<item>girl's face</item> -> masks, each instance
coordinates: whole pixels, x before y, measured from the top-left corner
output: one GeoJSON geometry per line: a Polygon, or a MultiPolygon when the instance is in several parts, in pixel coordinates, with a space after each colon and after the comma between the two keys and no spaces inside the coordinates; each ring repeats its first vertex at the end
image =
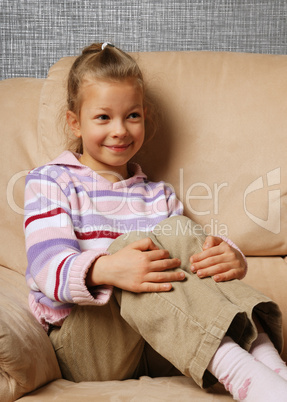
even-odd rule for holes
{"type": "Polygon", "coordinates": [[[81,93],[81,106],[79,116],[68,110],[67,117],[67,121],[73,132],[78,138],[82,137],[83,147],[83,154],[80,159],[81,162],[113,182],[128,178],[127,163],[136,153],[142,146],[144,139],[144,115],[143,96],[142,91],[136,80],[126,80],[119,82],[97,81],[87,81],[82,84],[81,93]]]}

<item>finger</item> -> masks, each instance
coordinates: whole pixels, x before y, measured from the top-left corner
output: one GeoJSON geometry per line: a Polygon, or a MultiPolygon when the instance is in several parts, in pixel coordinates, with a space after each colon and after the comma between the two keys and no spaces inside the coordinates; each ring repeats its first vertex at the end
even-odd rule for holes
{"type": "Polygon", "coordinates": [[[245,268],[241,266],[236,266],[236,264],[230,263],[221,263],[209,268],[203,269],[198,270],[197,273],[198,277],[202,278],[209,277],[213,277],[217,282],[221,281],[225,281],[233,279],[242,279],[245,275],[245,268]]]}
{"type": "Polygon", "coordinates": [[[185,279],[185,272],[183,271],[177,271],[169,274],[163,273],[150,273],[147,277],[149,280],[142,283],[135,292],[159,292],[170,291],[172,288],[172,284],[171,282],[181,281],[185,279]]]}
{"type": "Polygon", "coordinates": [[[197,263],[194,263],[191,268],[192,272],[195,272],[201,269],[210,268],[215,269],[215,266],[220,267],[225,267],[227,268],[221,270],[223,271],[229,269],[237,269],[241,267],[241,263],[239,259],[231,258],[234,257],[224,253],[222,254],[209,257],[197,263]]]}
{"type": "Polygon", "coordinates": [[[149,282],[141,284],[138,290],[134,291],[136,293],[143,293],[162,292],[167,292],[171,290],[172,288],[172,284],[170,283],[152,283],[149,282]]]}
{"type": "Polygon", "coordinates": [[[176,258],[169,258],[165,259],[156,259],[151,262],[150,267],[150,271],[158,272],[160,271],[164,271],[180,267],[181,263],[180,259],[176,258]]]}
{"type": "Polygon", "coordinates": [[[214,246],[210,248],[204,250],[198,253],[194,254],[190,257],[190,262],[192,263],[201,261],[209,257],[221,254],[223,253],[219,245],[218,246],[214,246]]]}
{"type": "Polygon", "coordinates": [[[159,250],[159,249],[149,237],[144,238],[133,242],[129,245],[126,247],[128,247],[142,251],[155,250],[159,250]]]}
{"type": "Polygon", "coordinates": [[[222,274],[230,270],[231,268],[233,268],[226,264],[218,264],[211,267],[201,268],[196,271],[192,271],[196,273],[199,278],[204,278],[213,276],[217,274],[222,274]]]}
{"type": "Polygon", "coordinates": [[[242,269],[238,270],[234,269],[235,270],[230,270],[226,272],[214,275],[213,278],[216,282],[223,282],[235,279],[242,279],[244,275],[244,270],[242,269]]]}
{"type": "Polygon", "coordinates": [[[203,250],[207,249],[214,246],[215,244],[216,246],[215,239],[213,236],[207,236],[203,245],[203,250]]]}
{"type": "Polygon", "coordinates": [[[212,265],[218,261],[219,260],[213,260],[218,257],[221,258],[224,253],[220,250],[219,246],[215,246],[192,256],[190,258],[190,262],[193,267],[194,268],[199,269],[197,268],[202,268],[206,266],[211,263],[212,265]],[[213,263],[211,262],[214,261],[213,263]]]}
{"type": "Polygon", "coordinates": [[[201,262],[209,258],[217,256],[220,257],[221,261],[231,261],[235,259],[238,259],[234,257],[239,253],[235,250],[231,248],[228,244],[223,241],[221,243],[216,246],[213,247],[203,251],[190,257],[190,260],[191,264],[201,262]]]}
{"type": "Polygon", "coordinates": [[[203,250],[205,250],[212,247],[219,245],[223,240],[221,238],[213,236],[207,236],[203,245],[203,250]]]}
{"type": "Polygon", "coordinates": [[[152,272],[146,275],[145,278],[145,282],[156,283],[168,283],[173,282],[180,281],[184,280],[186,276],[184,271],[180,270],[181,271],[165,272],[167,271],[161,272],[152,272]]]}
{"type": "Polygon", "coordinates": [[[165,259],[170,259],[170,255],[168,250],[162,249],[158,249],[154,250],[150,250],[146,252],[146,254],[149,258],[151,261],[155,261],[165,259]]]}

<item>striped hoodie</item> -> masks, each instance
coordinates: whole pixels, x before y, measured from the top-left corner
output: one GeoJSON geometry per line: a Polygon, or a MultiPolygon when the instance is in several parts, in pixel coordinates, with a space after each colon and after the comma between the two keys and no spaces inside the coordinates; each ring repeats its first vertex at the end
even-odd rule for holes
{"type": "Polygon", "coordinates": [[[53,161],[30,172],[26,178],[25,197],[25,217],[24,224],[28,265],[26,273],[26,280],[30,288],[29,301],[32,312],[47,331],[50,324],[61,325],[70,312],[74,304],[87,305],[102,305],[108,302],[112,292],[112,286],[98,286],[87,289],[85,282],[86,274],[91,265],[99,256],[108,254],[107,250],[112,241],[122,234],[132,231],[150,231],[161,221],[171,216],[183,214],[183,208],[171,187],[163,182],[155,183],[147,180],[138,164],[129,164],[129,170],[134,174],[130,178],[113,183],[79,162],[78,155],[66,151],[53,161]]]}

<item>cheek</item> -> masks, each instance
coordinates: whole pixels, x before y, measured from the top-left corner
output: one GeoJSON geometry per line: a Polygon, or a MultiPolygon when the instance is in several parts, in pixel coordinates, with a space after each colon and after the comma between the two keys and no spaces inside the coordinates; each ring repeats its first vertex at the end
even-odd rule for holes
{"type": "Polygon", "coordinates": [[[90,124],[86,124],[82,131],[84,136],[88,139],[92,141],[100,141],[104,139],[106,135],[106,131],[104,127],[100,126],[96,126],[95,124],[91,123],[90,124]]]}
{"type": "Polygon", "coordinates": [[[142,138],[144,138],[145,134],[145,127],[143,123],[142,125],[138,126],[135,131],[135,133],[134,133],[136,137],[140,140],[142,138]]]}

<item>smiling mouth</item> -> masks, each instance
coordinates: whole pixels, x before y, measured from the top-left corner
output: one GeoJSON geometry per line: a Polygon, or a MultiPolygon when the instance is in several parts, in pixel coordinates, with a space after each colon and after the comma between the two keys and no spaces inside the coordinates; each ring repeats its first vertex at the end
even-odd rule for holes
{"type": "Polygon", "coordinates": [[[126,150],[130,147],[131,143],[127,144],[119,145],[105,145],[105,147],[113,151],[118,152],[122,152],[126,150]]]}

